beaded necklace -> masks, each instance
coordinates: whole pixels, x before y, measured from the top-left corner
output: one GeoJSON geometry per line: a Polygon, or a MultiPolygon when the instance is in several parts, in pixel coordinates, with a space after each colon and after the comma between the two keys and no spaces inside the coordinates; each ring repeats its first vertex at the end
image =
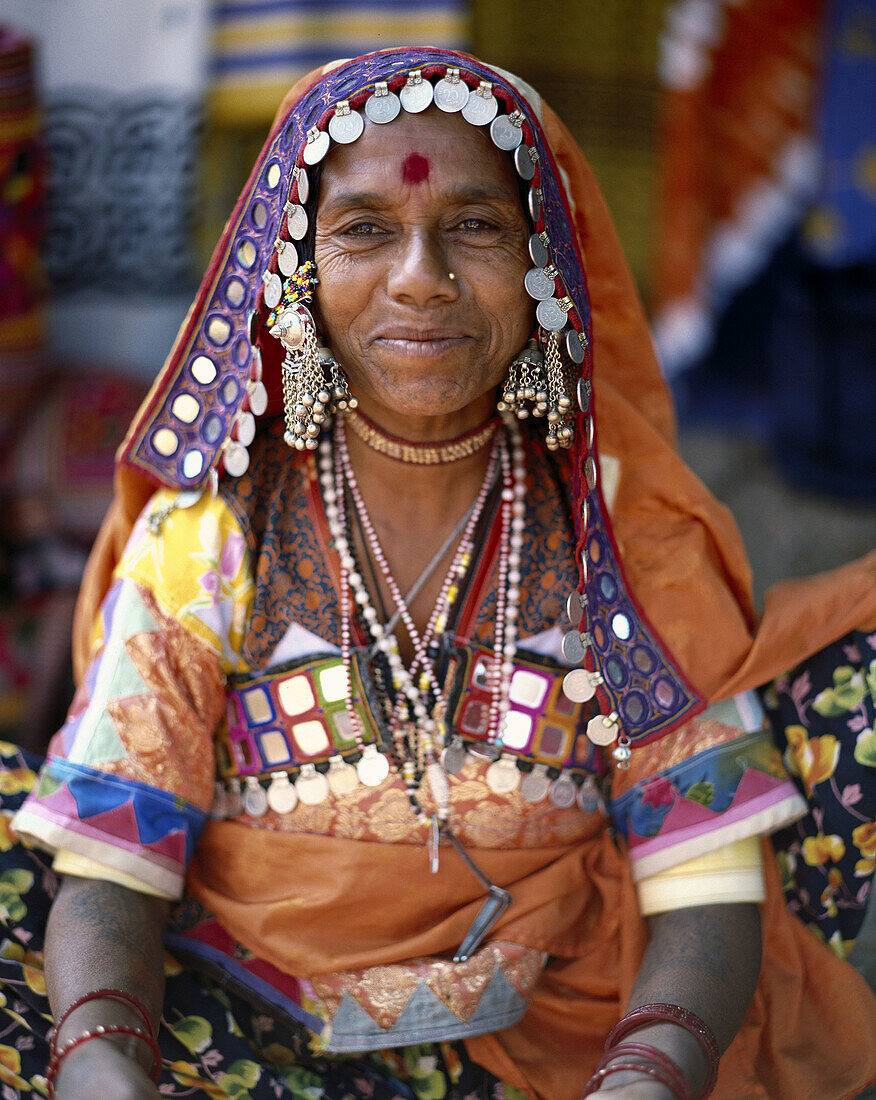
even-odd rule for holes
{"type": "Polygon", "coordinates": [[[444,719],[445,701],[433,665],[438,636],[446,629],[449,615],[473,559],[473,537],[495,477],[501,467],[503,484],[500,513],[500,543],[493,661],[490,667],[491,702],[488,723],[488,740],[496,756],[501,744],[516,645],[516,624],[525,505],[525,471],[523,445],[515,421],[505,422],[511,438],[511,456],[504,432],[495,437],[487,471],[423,635],[418,632],[382,548],[364,502],[347,450],[344,417],[337,417],[332,433],[325,433],[320,443],[319,474],[329,529],[340,558],[341,655],[345,671],[347,705],[357,746],[363,754],[356,769],[363,784],[376,787],[389,773],[391,762],[372,745],[364,745],[358,716],[352,705],[351,645],[353,609],[358,609],[376,648],[387,659],[396,700],[388,723],[393,762],[402,776],[417,820],[427,820],[416,795],[425,774],[436,804],[438,823],[443,826],[449,817],[449,783],[437,754],[445,739],[444,719]],[[367,542],[396,606],[396,614],[407,631],[415,651],[410,668],[405,668],[394,633],[382,624],[352,553],[343,501],[348,489],[367,542]]]}

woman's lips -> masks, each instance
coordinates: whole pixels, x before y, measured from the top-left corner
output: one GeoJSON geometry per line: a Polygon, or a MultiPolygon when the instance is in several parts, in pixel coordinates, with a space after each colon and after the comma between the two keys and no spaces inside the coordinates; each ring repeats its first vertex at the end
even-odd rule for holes
{"type": "Polygon", "coordinates": [[[382,333],[375,339],[374,343],[397,354],[424,357],[436,357],[456,348],[469,339],[467,334],[458,330],[444,329],[417,330],[409,329],[392,329],[382,333]]]}

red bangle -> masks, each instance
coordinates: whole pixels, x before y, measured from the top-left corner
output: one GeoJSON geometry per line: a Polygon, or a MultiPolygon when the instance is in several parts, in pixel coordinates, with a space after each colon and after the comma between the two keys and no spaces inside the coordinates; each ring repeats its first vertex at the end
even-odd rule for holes
{"type": "Polygon", "coordinates": [[[680,1092],[676,1088],[673,1075],[665,1073],[662,1067],[654,1064],[639,1062],[630,1062],[622,1061],[612,1063],[597,1070],[586,1086],[582,1097],[591,1096],[599,1090],[605,1078],[613,1074],[623,1072],[633,1072],[645,1075],[664,1085],[672,1091],[676,1100],[692,1100],[692,1095],[687,1088],[680,1092]]]}
{"type": "Polygon", "coordinates": [[[659,1066],[671,1077],[673,1090],[681,1100],[695,1100],[690,1084],[680,1066],[664,1051],[650,1044],[634,1042],[622,1042],[614,1047],[602,1060],[600,1068],[610,1064],[616,1060],[629,1060],[630,1056],[642,1058],[645,1062],[659,1066]]]}
{"type": "Polygon", "coordinates": [[[157,1084],[159,1079],[161,1064],[161,1053],[155,1038],[141,1028],[122,1025],[100,1025],[93,1029],[87,1030],[70,1040],[59,1050],[54,1047],[54,1037],[52,1041],[52,1053],[46,1076],[46,1081],[50,1100],[54,1097],[54,1082],[64,1058],[77,1048],[92,1040],[115,1035],[127,1035],[137,1038],[148,1045],[153,1057],[153,1064],[150,1071],[150,1079],[157,1084]]]}
{"type": "Polygon", "coordinates": [[[155,1039],[155,1028],[151,1016],[142,1001],[132,994],[124,990],[115,988],[100,988],[84,994],[67,1007],[54,1026],[53,1031],[54,1036],[59,1032],[63,1024],[74,1011],[88,1002],[99,999],[114,999],[127,1003],[137,1011],[144,1021],[150,1037],[155,1039]]]}
{"type": "Polygon", "coordinates": [[[631,1032],[652,1023],[663,1022],[673,1023],[685,1029],[698,1041],[708,1064],[707,1077],[699,1096],[699,1100],[703,1100],[711,1094],[717,1079],[719,1056],[717,1042],[712,1031],[702,1019],[692,1012],[680,1006],[669,1003],[652,1003],[637,1007],[625,1015],[608,1035],[605,1046],[605,1054],[609,1053],[617,1044],[631,1032]]]}

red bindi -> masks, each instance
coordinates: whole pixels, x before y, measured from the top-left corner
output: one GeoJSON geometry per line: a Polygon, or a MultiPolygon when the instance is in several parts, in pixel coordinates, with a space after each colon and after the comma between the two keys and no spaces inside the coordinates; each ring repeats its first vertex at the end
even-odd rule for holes
{"type": "Polygon", "coordinates": [[[402,168],[402,175],[404,184],[417,184],[427,179],[430,171],[430,165],[428,159],[418,153],[411,153],[405,158],[402,168]]]}

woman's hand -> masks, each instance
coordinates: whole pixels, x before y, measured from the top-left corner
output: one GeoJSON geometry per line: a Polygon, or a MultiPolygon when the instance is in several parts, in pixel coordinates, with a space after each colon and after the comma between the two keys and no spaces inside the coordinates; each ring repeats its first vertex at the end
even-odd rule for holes
{"type": "Polygon", "coordinates": [[[675,1095],[670,1089],[648,1077],[639,1074],[627,1073],[618,1074],[606,1079],[602,1086],[593,1096],[597,1098],[609,1097],[613,1100],[675,1100],[675,1095]]]}
{"type": "Polygon", "coordinates": [[[160,1094],[141,1064],[118,1048],[109,1038],[91,1040],[72,1051],[63,1059],[55,1081],[55,1100],[93,1100],[98,1094],[102,1100],[158,1100],[160,1094]]]}

